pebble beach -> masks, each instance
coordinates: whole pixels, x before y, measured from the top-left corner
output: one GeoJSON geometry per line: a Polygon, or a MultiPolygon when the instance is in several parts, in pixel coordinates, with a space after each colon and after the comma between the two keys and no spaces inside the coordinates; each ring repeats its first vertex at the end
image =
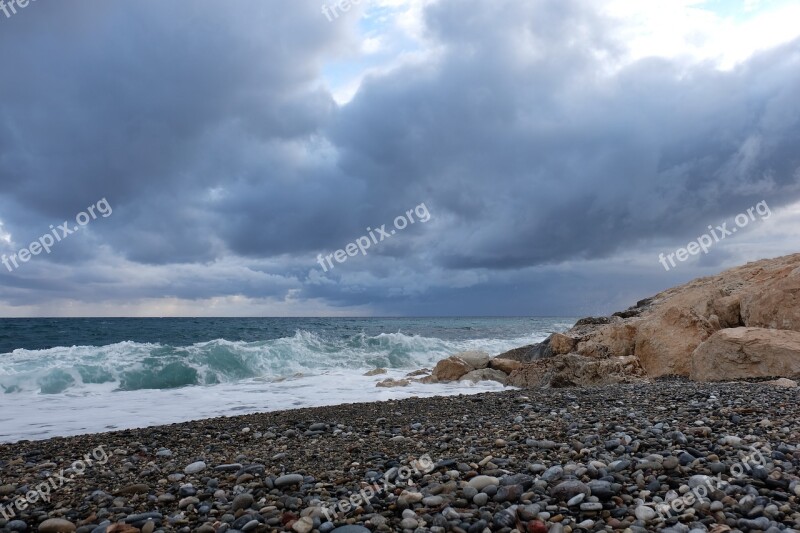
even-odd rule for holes
{"type": "Polygon", "coordinates": [[[203,420],[158,427],[0,445],[0,531],[56,533],[136,532],[227,533],[272,531],[362,533],[370,531],[454,532],[691,531],[795,531],[800,529],[800,415],[797,390],[754,383],[699,384],[670,379],[647,384],[556,390],[531,389],[446,397],[419,398],[313,408],[203,420]]]}

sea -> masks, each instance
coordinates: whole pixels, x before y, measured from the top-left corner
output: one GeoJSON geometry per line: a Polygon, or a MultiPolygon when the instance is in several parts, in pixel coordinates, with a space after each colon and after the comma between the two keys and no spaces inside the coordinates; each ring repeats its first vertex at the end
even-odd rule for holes
{"type": "Polygon", "coordinates": [[[299,408],[428,396],[468,394],[504,389],[498,382],[431,384],[413,383],[406,387],[388,388],[376,387],[376,383],[387,378],[400,378],[420,368],[431,368],[440,360],[463,350],[481,350],[493,355],[542,340],[550,334],[568,329],[577,319],[568,317],[518,317],[510,318],[138,318],[0,319],[0,442],[12,442],[152,426],[214,417],[299,408]],[[365,377],[367,370],[386,368],[386,374],[365,377]]]}

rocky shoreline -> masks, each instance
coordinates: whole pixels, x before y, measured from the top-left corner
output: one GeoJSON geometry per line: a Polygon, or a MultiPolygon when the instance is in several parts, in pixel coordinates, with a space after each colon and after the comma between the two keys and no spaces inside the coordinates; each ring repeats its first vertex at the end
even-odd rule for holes
{"type": "Polygon", "coordinates": [[[428,379],[434,382],[459,380],[481,373],[479,377],[518,387],[562,388],[648,382],[662,377],[677,376],[701,382],[762,378],[800,379],[800,261],[800,253],[750,263],[661,292],[611,316],[582,318],[568,331],[553,334],[538,344],[521,347],[499,355],[480,366],[473,363],[476,358],[473,353],[457,354],[438,364],[428,379]]]}
{"type": "Polygon", "coordinates": [[[656,380],[650,383],[579,389],[538,389],[336,406],[206,420],[145,429],[0,445],[0,532],[152,533],[158,531],[221,533],[282,531],[355,533],[371,531],[468,532],[674,531],[790,531],[800,529],[800,412],[798,390],[750,383],[694,383],[681,380],[656,380]],[[49,502],[35,497],[47,485],[49,502]]]}

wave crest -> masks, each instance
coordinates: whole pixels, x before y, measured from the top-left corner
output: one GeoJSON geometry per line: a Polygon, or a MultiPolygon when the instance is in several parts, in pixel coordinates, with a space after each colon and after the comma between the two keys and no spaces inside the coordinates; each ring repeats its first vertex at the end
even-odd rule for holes
{"type": "Polygon", "coordinates": [[[293,336],[258,342],[231,341],[223,339],[177,347],[150,343],[122,342],[98,347],[90,346],[57,347],[44,350],[17,350],[1,356],[0,385],[5,393],[31,392],[44,394],[79,393],[98,388],[117,390],[164,389],[208,385],[252,379],[276,379],[298,374],[316,374],[338,369],[361,369],[378,367],[412,369],[433,365],[437,361],[454,353],[467,350],[483,350],[493,354],[543,339],[544,335],[510,339],[482,339],[453,341],[396,332],[371,336],[360,333],[328,339],[314,332],[298,329],[293,336]]]}

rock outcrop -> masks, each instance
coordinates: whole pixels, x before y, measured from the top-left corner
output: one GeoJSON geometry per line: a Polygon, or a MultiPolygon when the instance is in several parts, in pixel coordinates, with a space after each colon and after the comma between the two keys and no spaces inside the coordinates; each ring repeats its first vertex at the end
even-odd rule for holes
{"type": "Polygon", "coordinates": [[[552,335],[541,343],[516,349],[500,355],[489,363],[490,368],[510,370],[509,384],[520,386],[546,386],[597,385],[629,382],[649,378],[680,376],[700,380],[717,380],[765,377],[795,377],[800,375],[800,361],[797,356],[800,338],[800,253],[774,259],[762,260],[731,269],[715,276],[700,278],[638,302],[635,306],[608,317],[592,317],[579,320],[569,331],[552,335]]]}
{"type": "Polygon", "coordinates": [[[761,328],[742,327],[720,330],[699,345],[694,352],[692,358],[691,379],[699,381],[719,381],[725,379],[770,378],[800,375],[800,333],[786,330],[773,330],[761,328]]]}
{"type": "Polygon", "coordinates": [[[646,376],[638,361],[634,356],[618,357],[613,357],[606,359],[596,359],[574,354],[567,354],[560,357],[541,359],[525,365],[511,373],[506,384],[521,387],[535,387],[556,388],[578,386],[584,387],[608,384],[642,382],[646,376]]]}

